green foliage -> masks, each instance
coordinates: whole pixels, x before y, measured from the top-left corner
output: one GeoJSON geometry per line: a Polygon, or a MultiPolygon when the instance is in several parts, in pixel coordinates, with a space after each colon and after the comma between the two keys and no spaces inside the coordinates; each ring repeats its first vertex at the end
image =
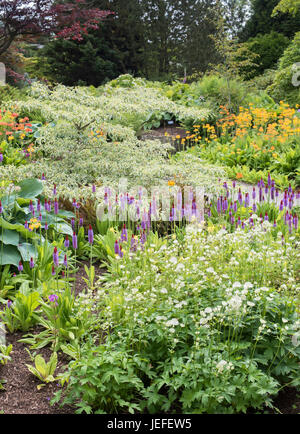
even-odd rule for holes
{"type": "Polygon", "coordinates": [[[72,86],[77,85],[91,85],[98,86],[116,77],[122,72],[119,58],[117,53],[111,45],[103,38],[103,28],[101,30],[84,36],[83,41],[78,41],[58,39],[47,44],[40,54],[47,60],[48,66],[47,74],[51,79],[63,84],[72,86]]]}
{"type": "Polygon", "coordinates": [[[273,30],[270,34],[259,34],[253,38],[249,39],[246,44],[251,52],[256,53],[259,57],[255,58],[255,62],[258,66],[253,66],[245,71],[248,78],[252,78],[258,75],[263,74],[266,69],[271,69],[275,67],[279,59],[282,55],[284,51],[290,43],[289,39],[285,36],[273,30]]]}
{"type": "Polygon", "coordinates": [[[291,104],[298,104],[300,100],[299,68],[300,56],[300,32],[298,32],[291,43],[285,51],[279,62],[279,67],[274,77],[273,84],[267,89],[271,96],[273,96],[277,100],[284,100],[291,104]]]}
{"type": "Polygon", "coordinates": [[[14,186],[12,183],[7,189],[6,195],[2,196],[1,200],[3,208],[3,213],[0,218],[0,265],[10,264],[18,267],[20,261],[28,262],[31,257],[35,260],[38,256],[38,246],[44,243],[44,239],[40,231],[45,228],[46,221],[51,231],[72,234],[71,227],[66,222],[65,218],[61,214],[55,215],[53,209],[51,212],[45,211],[43,206],[40,212],[43,219],[40,221],[33,217],[29,207],[30,203],[36,210],[38,200],[42,200],[43,184],[39,179],[25,179],[14,186]],[[24,225],[26,221],[30,227],[26,229],[24,225]]]}
{"type": "Polygon", "coordinates": [[[299,24],[300,12],[298,11],[295,15],[279,12],[275,15],[273,15],[273,11],[278,4],[278,0],[252,0],[252,15],[240,33],[240,38],[244,41],[259,34],[268,34],[272,31],[276,31],[284,35],[291,39],[299,29],[299,24]]]}
{"type": "Polygon", "coordinates": [[[53,352],[48,363],[47,363],[41,355],[36,355],[34,359],[33,359],[35,366],[27,364],[26,365],[30,372],[38,378],[38,379],[44,383],[44,384],[36,386],[39,391],[45,384],[58,380],[54,376],[55,371],[57,366],[57,353],[53,352]]]}
{"type": "Polygon", "coordinates": [[[68,369],[68,386],[64,391],[60,391],[52,402],[57,402],[62,399],[64,404],[76,404],[79,412],[94,413],[128,411],[157,413],[162,411],[172,413],[233,413],[246,412],[250,408],[262,409],[265,405],[272,407],[272,399],[284,384],[299,385],[298,369],[299,345],[296,338],[299,328],[296,307],[291,298],[274,290],[285,285],[286,279],[275,270],[285,262],[284,275],[294,276],[290,281],[291,288],[297,286],[297,262],[294,257],[293,241],[288,241],[285,247],[280,247],[266,226],[250,232],[236,231],[234,235],[223,229],[207,233],[202,226],[192,225],[186,228],[180,239],[165,240],[157,246],[150,242],[142,254],[138,253],[130,258],[125,255],[122,261],[116,259],[103,288],[99,288],[103,327],[109,330],[104,344],[98,345],[92,341],[83,346],[80,358],[70,362],[68,369]],[[267,260],[272,251],[272,260],[267,260]]]}
{"type": "Polygon", "coordinates": [[[32,335],[28,335],[21,339],[22,342],[30,344],[32,349],[39,349],[51,344],[52,351],[59,351],[62,345],[64,345],[69,342],[78,341],[89,327],[94,319],[90,317],[88,308],[87,307],[81,315],[80,310],[80,304],[76,301],[74,295],[68,286],[60,295],[50,295],[47,302],[43,301],[40,302],[41,308],[40,314],[35,317],[36,321],[45,329],[38,334],[32,335]]]}
{"type": "Polygon", "coordinates": [[[18,292],[16,296],[14,301],[10,307],[6,307],[3,311],[0,312],[0,316],[3,322],[11,333],[18,330],[25,332],[30,328],[37,323],[35,315],[35,310],[40,304],[40,294],[37,292],[28,292],[26,293],[18,292]]]}
{"type": "Polygon", "coordinates": [[[294,14],[295,15],[299,9],[300,7],[300,1],[298,0],[280,0],[278,4],[272,13],[272,16],[276,16],[279,12],[294,14]]]}
{"type": "MultiPolygon", "coordinates": [[[[138,397],[143,387],[143,383],[136,373],[136,366],[142,363],[137,356],[124,351],[124,349],[118,349],[112,348],[109,350],[104,346],[95,347],[86,345],[82,350],[80,359],[70,363],[69,379],[67,387],[67,391],[71,392],[63,402],[75,404],[78,409],[75,413],[114,413],[121,410],[131,413],[142,410],[138,404],[138,397]]],[[[61,396],[59,392],[52,402],[53,403],[59,400],[61,396]]]]}
{"type": "MultiPolygon", "coordinates": [[[[0,363],[3,365],[7,364],[11,359],[10,352],[11,354],[12,350],[13,346],[11,344],[7,346],[5,345],[0,344],[0,363]]],[[[0,389],[1,391],[1,387],[0,389]]]]}

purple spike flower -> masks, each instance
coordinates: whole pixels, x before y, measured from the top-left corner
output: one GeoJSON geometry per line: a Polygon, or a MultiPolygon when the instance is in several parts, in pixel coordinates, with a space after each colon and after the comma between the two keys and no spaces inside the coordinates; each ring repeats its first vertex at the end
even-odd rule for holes
{"type": "Polygon", "coordinates": [[[245,198],[245,207],[249,207],[250,204],[249,193],[246,193],[245,198]]]}
{"type": "Polygon", "coordinates": [[[128,240],[128,236],[126,226],[124,223],[121,235],[121,239],[123,242],[128,240]]]}
{"type": "Polygon", "coordinates": [[[55,247],[54,250],[53,254],[53,258],[54,266],[57,267],[59,266],[59,257],[57,247],[55,247]]]}
{"type": "Polygon", "coordinates": [[[21,261],[20,260],[18,267],[18,271],[21,272],[23,271],[23,266],[21,261]]]}
{"type": "Polygon", "coordinates": [[[64,246],[67,248],[69,248],[70,243],[69,240],[68,235],[66,235],[66,238],[64,242],[64,246]]]}
{"type": "Polygon", "coordinates": [[[295,214],[293,218],[293,223],[296,230],[298,229],[298,216],[295,214]]]}
{"type": "Polygon", "coordinates": [[[59,207],[57,199],[55,197],[54,204],[54,212],[57,216],[59,209],[59,207]]]}
{"type": "Polygon", "coordinates": [[[78,243],[77,236],[75,232],[73,232],[72,243],[74,249],[76,250],[78,247],[78,243]]]}
{"type": "Polygon", "coordinates": [[[116,239],[114,247],[114,251],[116,255],[119,255],[120,251],[118,239],[117,241],[116,239]]]}
{"type": "Polygon", "coordinates": [[[33,269],[35,265],[34,262],[33,258],[31,256],[30,260],[29,265],[31,269],[33,269]]]}
{"type": "Polygon", "coordinates": [[[136,251],[137,247],[137,243],[135,238],[133,234],[132,234],[130,246],[130,251],[132,252],[136,251]]]}
{"type": "Polygon", "coordinates": [[[89,244],[91,244],[92,245],[94,241],[94,235],[93,230],[91,225],[89,225],[88,234],[88,240],[89,244]]]}
{"type": "Polygon", "coordinates": [[[68,267],[67,255],[65,253],[64,258],[64,259],[63,263],[66,268],[68,267]]]}

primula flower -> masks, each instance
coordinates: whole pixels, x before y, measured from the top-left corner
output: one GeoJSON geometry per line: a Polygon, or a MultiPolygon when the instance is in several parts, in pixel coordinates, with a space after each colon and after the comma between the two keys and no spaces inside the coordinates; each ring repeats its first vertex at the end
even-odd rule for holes
{"type": "Polygon", "coordinates": [[[89,225],[88,234],[88,240],[89,244],[93,244],[94,238],[93,230],[91,225],[89,225]]]}
{"type": "Polygon", "coordinates": [[[119,243],[116,239],[114,246],[114,251],[116,255],[118,255],[120,251],[119,244],[119,243]]]}
{"type": "Polygon", "coordinates": [[[53,254],[53,258],[54,266],[57,267],[59,266],[59,257],[57,247],[55,247],[54,250],[53,254]]]}
{"type": "Polygon", "coordinates": [[[30,260],[29,265],[32,270],[35,266],[33,258],[31,256],[30,260]]]}
{"type": "Polygon", "coordinates": [[[8,300],[7,303],[7,307],[10,309],[13,303],[11,300],[8,300]]]}
{"type": "Polygon", "coordinates": [[[64,258],[64,262],[63,262],[65,267],[68,267],[67,255],[65,253],[64,258]]]}
{"type": "Polygon", "coordinates": [[[69,240],[68,235],[66,235],[66,238],[64,242],[64,246],[67,248],[69,248],[70,243],[69,240]]]}
{"type": "Polygon", "coordinates": [[[128,236],[126,226],[124,223],[121,235],[121,239],[123,242],[128,240],[128,236]]]}
{"type": "Polygon", "coordinates": [[[75,232],[73,232],[72,243],[74,249],[76,250],[78,248],[78,244],[77,237],[75,232]]]}
{"type": "Polygon", "coordinates": [[[55,197],[54,204],[54,212],[57,216],[59,209],[59,207],[57,199],[55,197]]]}
{"type": "Polygon", "coordinates": [[[58,300],[58,296],[55,294],[53,294],[48,297],[48,298],[50,302],[56,302],[58,300]]]}
{"type": "Polygon", "coordinates": [[[21,272],[23,271],[23,268],[22,261],[20,261],[18,267],[18,271],[21,272]]]}

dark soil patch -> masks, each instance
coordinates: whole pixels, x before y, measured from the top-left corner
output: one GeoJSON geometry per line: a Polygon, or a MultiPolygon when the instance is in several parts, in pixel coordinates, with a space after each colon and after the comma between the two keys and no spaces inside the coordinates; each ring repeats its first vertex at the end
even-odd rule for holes
{"type": "MultiPolygon", "coordinates": [[[[61,387],[57,382],[49,383],[37,391],[37,386],[42,382],[28,370],[26,364],[34,365],[26,349],[26,345],[21,342],[17,342],[27,333],[19,332],[15,332],[6,334],[6,345],[12,344],[11,360],[4,366],[0,365],[0,380],[4,380],[4,390],[0,390],[0,414],[75,414],[75,408],[70,406],[65,406],[61,409],[58,404],[50,405],[50,401],[55,393],[61,387]]],[[[83,278],[87,276],[84,269],[84,264],[89,265],[89,261],[81,265],[76,275],[76,295],[86,290],[86,283],[83,278]]],[[[60,352],[58,356],[57,368],[54,376],[63,371],[63,366],[67,364],[69,359],[65,354],[60,352]]],[[[42,355],[47,362],[50,358],[52,352],[49,346],[38,350],[38,354],[42,355]]],[[[95,273],[97,277],[104,273],[106,269],[100,268],[95,264],[95,273]]],[[[38,326],[31,330],[30,333],[42,332],[42,328],[38,326]]]]}
{"type": "Polygon", "coordinates": [[[180,138],[182,138],[186,137],[186,130],[178,126],[174,125],[175,126],[162,126],[159,128],[152,130],[142,132],[139,137],[142,140],[159,140],[163,142],[164,143],[172,143],[172,137],[176,138],[176,136],[180,136],[180,138]],[[168,136],[166,134],[167,132],[168,136]]]}

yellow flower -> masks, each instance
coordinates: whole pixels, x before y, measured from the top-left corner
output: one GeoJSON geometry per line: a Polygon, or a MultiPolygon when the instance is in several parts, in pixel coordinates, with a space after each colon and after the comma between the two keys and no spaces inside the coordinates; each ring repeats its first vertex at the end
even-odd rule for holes
{"type": "Polygon", "coordinates": [[[176,183],[172,180],[169,180],[168,182],[168,186],[174,186],[175,184],[176,183]]]}

